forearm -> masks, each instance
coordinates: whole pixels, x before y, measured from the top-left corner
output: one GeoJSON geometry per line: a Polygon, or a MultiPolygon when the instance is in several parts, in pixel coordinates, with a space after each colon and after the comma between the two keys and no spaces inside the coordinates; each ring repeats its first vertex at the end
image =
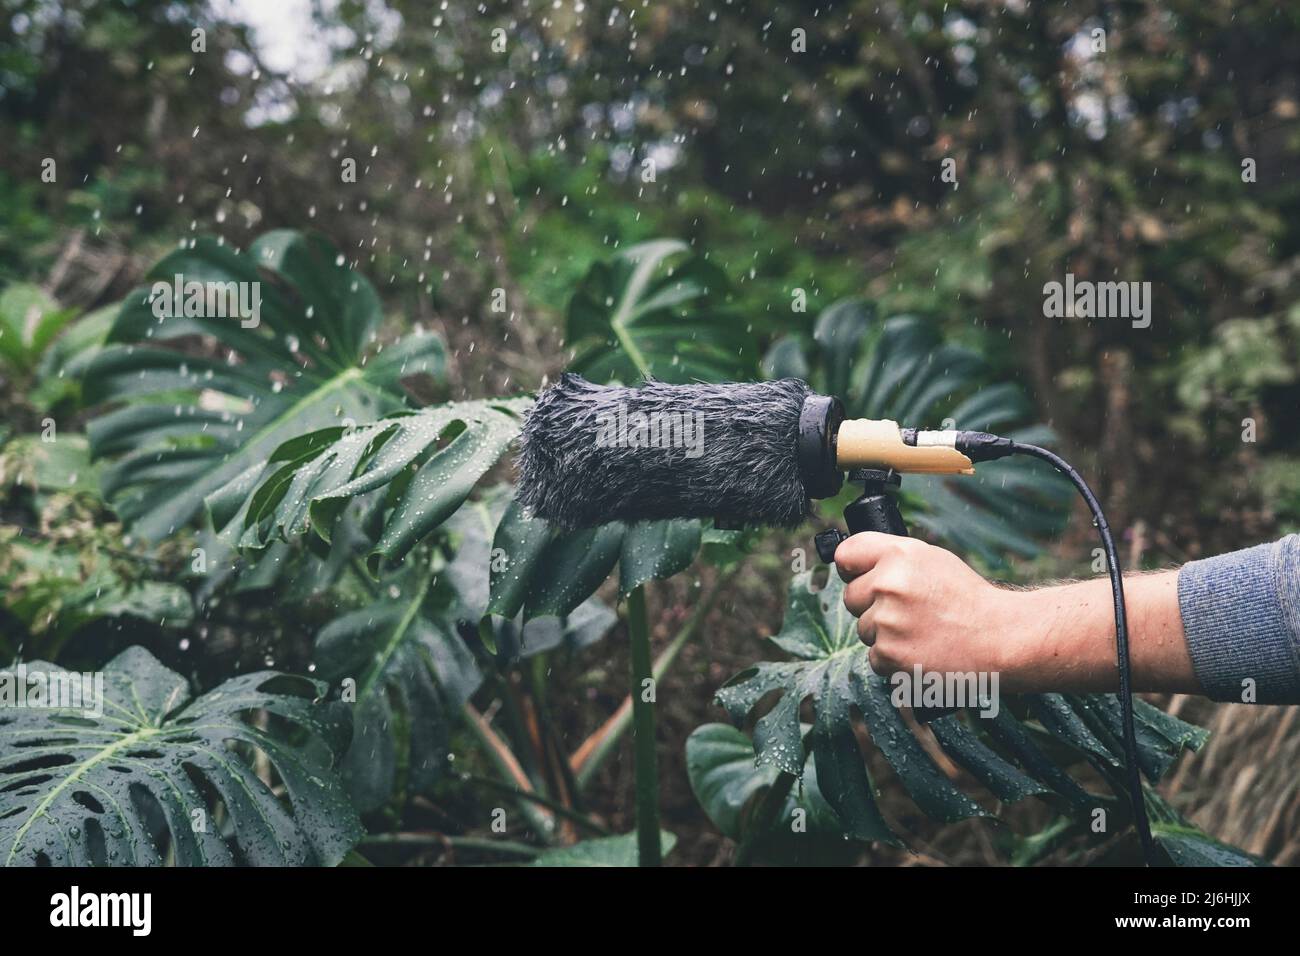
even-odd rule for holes
{"type": "MultiPolygon", "coordinates": [[[[858,633],[868,646],[872,669],[886,675],[919,667],[932,672],[997,671],[1003,692],[1116,691],[1118,683],[1114,606],[1108,577],[1020,592],[992,585],[952,553],[914,539],[866,532],[846,539],[835,555],[839,575],[846,581],[845,606],[858,617],[858,633]]],[[[1277,542],[1190,563],[1178,571],[1125,576],[1129,647],[1134,690],[1201,693],[1217,700],[1266,703],[1300,703],[1300,535],[1291,535],[1277,542]]]]}
{"type": "MultiPolygon", "coordinates": [[[[1118,687],[1115,620],[1111,586],[1108,578],[1097,579],[1006,594],[1006,642],[1000,662],[1003,691],[1115,691],[1118,687]]],[[[1134,690],[1201,693],[1184,632],[1178,597],[1178,571],[1125,576],[1125,593],[1134,690]]]]}

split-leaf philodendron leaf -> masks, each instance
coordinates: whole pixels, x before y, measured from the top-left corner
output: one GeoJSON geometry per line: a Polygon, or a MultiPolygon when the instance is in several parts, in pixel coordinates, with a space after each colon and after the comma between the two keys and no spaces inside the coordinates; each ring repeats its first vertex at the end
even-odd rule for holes
{"type": "Polygon", "coordinates": [[[767,819],[760,819],[760,807],[771,787],[780,784],[781,772],[775,766],[756,766],[752,741],[738,729],[727,724],[713,723],[698,727],[686,741],[687,774],[693,793],[717,829],[736,842],[753,842],[764,862],[781,862],[795,865],[847,863],[861,850],[861,844],[844,840],[838,817],[826,801],[818,783],[814,756],[809,754],[801,779],[789,785],[779,808],[767,819]]]}
{"type": "MultiPolygon", "coordinates": [[[[505,513],[514,506],[512,486],[491,488],[461,508],[445,525],[455,551],[454,556],[440,573],[455,592],[454,613],[457,619],[471,625],[485,622],[491,589],[492,569],[506,566],[506,556],[494,547],[493,539],[505,513]]],[[[597,597],[592,595],[563,617],[547,616],[507,619],[494,615],[490,616],[491,633],[499,659],[506,662],[560,648],[575,650],[588,646],[605,636],[616,621],[616,614],[597,597]]]]}
{"type": "Polygon", "coordinates": [[[428,793],[445,772],[451,732],[460,719],[461,708],[482,682],[482,674],[458,633],[446,598],[437,593],[437,577],[427,563],[411,560],[408,567],[380,581],[380,598],[331,622],[317,636],[314,653],[319,675],[337,687],[351,680],[354,734],[340,770],[358,811],[368,814],[410,793],[428,793]]]}
{"type": "Polygon", "coordinates": [[[805,758],[800,721],[800,704],[811,697],[814,713],[812,744],[821,791],[838,814],[846,833],[864,840],[898,842],[875,805],[874,790],[854,733],[853,712],[856,708],[866,719],[872,738],[891,761],[917,804],[934,818],[947,821],[985,814],[983,809],[944,775],[922,748],[891,701],[888,682],[870,670],[866,648],[857,637],[855,620],[843,605],[843,582],[832,572],[824,589],[813,592],[811,572],[804,572],[792,582],[783,628],[772,640],[796,660],[788,662],[762,662],[734,677],[717,693],[718,700],[736,720],[742,720],[772,691],[781,695],[754,727],[754,748],[759,766],[771,766],[794,775],[802,774],[805,758]]]}
{"type": "Polygon", "coordinates": [[[578,352],[571,369],[598,383],[618,380],[630,386],[649,376],[668,382],[748,380],[756,376],[759,358],[755,338],[744,318],[733,313],[728,304],[729,283],[724,273],[680,240],[659,239],[629,247],[608,259],[595,261],[578,286],[568,306],[566,338],[578,352]]]}
{"type": "Polygon", "coordinates": [[[397,415],[350,429],[335,427],[305,434],[283,444],[271,454],[269,474],[257,487],[236,481],[207,499],[215,528],[225,527],[242,515],[239,546],[256,550],[310,531],[328,542],[334,523],[351,500],[382,490],[387,508],[383,526],[366,560],[372,575],[397,563],[420,541],[450,517],[463,504],[482,475],[497,462],[519,429],[520,418],[530,404],[525,398],[451,403],[397,415]]]}
{"type": "MultiPolygon", "coordinates": [[[[792,580],[784,625],[772,641],[796,659],[788,662],[761,662],[736,676],[718,691],[718,701],[740,722],[775,693],[778,699],[757,719],[753,734],[756,765],[799,775],[806,763],[799,705],[810,699],[814,715],[811,740],[820,790],[839,818],[843,833],[860,839],[898,842],[876,807],[873,788],[853,727],[860,715],[871,738],[919,808],[936,820],[947,822],[989,813],[931,758],[891,697],[896,685],[870,670],[867,647],[857,639],[856,621],[843,605],[844,582],[832,572],[821,591],[812,591],[810,571],[792,580]]],[[[931,735],[946,755],[989,793],[1006,803],[1038,795],[1083,814],[1099,803],[1038,747],[1037,739],[1050,734],[1117,784],[1120,778],[1110,772],[1122,765],[1114,740],[1117,703],[1113,695],[1030,695],[999,700],[996,715],[981,716],[979,709],[967,709],[969,724],[953,713],[933,721],[918,733],[931,735]],[[1011,712],[1016,700],[1040,725],[1024,723],[1011,712]]],[[[1183,750],[1203,744],[1205,733],[1138,701],[1140,759],[1150,778],[1157,779],[1183,750]]]]}
{"type": "MultiPolygon", "coordinates": [[[[944,341],[935,327],[915,315],[880,319],[872,302],[854,299],[837,302],[819,314],[807,356],[798,338],[783,338],[770,349],[762,365],[770,377],[794,376],[808,379],[816,390],[842,398],[849,418],[891,419],[903,426],[986,430],[1028,442],[1049,443],[1053,436],[1049,429],[1031,424],[1032,406],[1021,387],[1013,383],[991,384],[987,362],[976,352],[944,341]]],[[[1067,483],[1048,468],[1021,460],[982,463],[974,476],[906,475],[901,486],[905,517],[960,552],[976,555],[995,566],[1004,563],[1008,553],[1031,557],[1040,551],[1038,540],[1062,528],[1073,493],[1067,483]]]]}
{"type": "Polygon", "coordinates": [[[488,612],[511,619],[522,609],[526,620],[549,615],[565,617],[588,598],[618,564],[621,596],[650,581],[670,577],[690,566],[701,546],[701,521],[685,519],[627,524],[616,522],[567,534],[556,534],[546,521],[528,515],[513,501],[498,524],[492,547],[502,558],[493,564],[488,612]]]}
{"type": "Polygon", "coordinates": [[[25,706],[0,707],[0,863],[7,865],[157,865],[168,861],[181,865],[337,865],[361,836],[360,824],[332,767],[351,736],[347,706],[321,702],[324,685],[306,678],[266,672],[239,675],[195,700],[186,680],[137,646],[115,657],[102,670],[102,696],[93,680],[72,706],[54,706],[53,685],[82,688],[81,676],[37,660],[0,674],[0,685],[24,696],[25,706]],[[277,787],[273,790],[254,769],[264,762],[277,787]],[[45,688],[44,704],[33,701],[34,688],[45,688]]]}
{"type": "Polygon", "coordinates": [[[118,406],[89,422],[88,431],[95,457],[114,459],[103,475],[103,490],[118,513],[143,538],[158,541],[194,519],[207,497],[234,480],[251,483],[277,447],[312,430],[373,420],[405,406],[402,378],[419,374],[442,375],[446,350],[437,335],[415,333],[381,349],[375,338],[382,315],[380,301],[367,279],[345,266],[343,257],[322,239],[283,229],[263,235],[242,253],[208,237],[194,240],[159,262],[146,277],[151,284],[135,291],[123,302],[105,347],[89,364],[85,400],[118,406]],[[261,298],[256,315],[214,315],[211,308],[186,308],[190,289],[242,291],[248,305],[261,298]],[[175,340],[192,338],[202,345],[201,353],[169,347],[175,340]],[[179,282],[184,294],[178,298],[170,292],[179,282]]]}

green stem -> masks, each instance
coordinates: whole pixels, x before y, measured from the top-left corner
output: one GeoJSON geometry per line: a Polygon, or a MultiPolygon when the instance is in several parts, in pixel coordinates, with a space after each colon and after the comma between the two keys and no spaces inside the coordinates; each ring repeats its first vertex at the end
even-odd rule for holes
{"type": "Polygon", "coordinates": [[[772,827],[792,788],[797,779],[795,775],[782,771],[765,793],[750,822],[746,832],[739,845],[734,861],[734,866],[749,866],[753,859],[759,841],[772,827]]]}
{"type": "Polygon", "coordinates": [[[534,857],[540,854],[540,848],[515,841],[459,836],[453,836],[437,833],[418,833],[400,832],[395,833],[371,835],[363,839],[360,845],[365,847],[386,846],[448,846],[454,849],[462,849],[493,852],[526,857],[534,857]]]}
{"type": "Polygon", "coordinates": [[[653,681],[653,675],[644,586],[638,586],[627,597],[627,619],[630,643],[631,673],[630,691],[632,702],[634,733],[636,808],[636,819],[639,865],[643,867],[660,866],[661,852],[658,819],[658,781],[653,703],[644,699],[645,681],[653,681]]]}
{"type": "MultiPolygon", "coordinates": [[[[798,779],[796,775],[782,771],[765,793],[747,825],[734,860],[734,866],[750,866],[760,840],[772,829],[792,788],[798,779]]],[[[801,739],[801,752],[805,759],[811,748],[812,730],[801,739]]]]}
{"type": "Polygon", "coordinates": [[[599,836],[610,836],[614,835],[610,830],[581,813],[534,791],[525,791],[505,783],[476,775],[466,775],[465,779],[469,782],[480,784],[512,795],[521,800],[530,801],[552,811],[557,815],[569,820],[599,836]]]}
{"type": "Polygon", "coordinates": [[[485,719],[467,702],[462,709],[464,726],[476,737],[490,760],[507,783],[502,785],[516,794],[519,808],[535,833],[548,843],[555,840],[555,819],[538,805],[531,782],[506,744],[492,730],[485,719]]]}
{"type": "MultiPolygon", "coordinates": [[[[619,742],[632,723],[633,712],[630,695],[605,724],[582,744],[571,759],[575,780],[579,791],[585,790],[607,760],[616,750],[619,742]]],[[[679,632],[655,660],[652,673],[656,684],[661,682],[685,646],[695,635],[704,619],[711,610],[726,583],[735,574],[734,569],[717,581],[699,603],[679,632]]]]}

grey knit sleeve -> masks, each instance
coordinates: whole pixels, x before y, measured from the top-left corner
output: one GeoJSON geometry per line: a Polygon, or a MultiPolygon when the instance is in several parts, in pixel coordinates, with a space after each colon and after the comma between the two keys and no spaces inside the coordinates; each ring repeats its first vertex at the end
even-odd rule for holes
{"type": "Polygon", "coordinates": [[[1276,542],[1189,563],[1179,571],[1178,590],[1181,616],[1196,676],[1209,697],[1219,701],[1270,703],[1300,703],[1300,535],[1292,534],[1276,542]]]}

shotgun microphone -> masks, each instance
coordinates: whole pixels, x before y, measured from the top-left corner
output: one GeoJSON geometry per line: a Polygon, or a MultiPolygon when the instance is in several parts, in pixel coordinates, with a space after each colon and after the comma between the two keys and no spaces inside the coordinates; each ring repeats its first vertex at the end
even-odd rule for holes
{"type": "MultiPolygon", "coordinates": [[[[1105,551],[1114,598],[1122,735],[1130,803],[1147,865],[1157,861],[1143,797],[1134,724],[1126,612],[1118,554],[1101,506],[1079,472],[1052,451],[980,431],[920,430],[887,420],[847,419],[840,400],[817,394],[798,378],[752,383],[673,385],[649,379],[638,387],[593,384],[569,372],[539,395],[522,428],[517,498],[529,513],[567,531],[600,524],[681,518],[712,518],[720,526],[762,525],[792,528],[811,515],[811,500],[832,497],[841,489],[845,469],[863,488],[862,496],[844,509],[848,530],[908,534],[893,494],[901,473],[972,474],[976,463],[1019,453],[1045,461],[1071,481],[1087,503],[1105,551]]],[[[847,534],[833,527],[816,535],[817,552],[828,563],[847,534]]]]}

